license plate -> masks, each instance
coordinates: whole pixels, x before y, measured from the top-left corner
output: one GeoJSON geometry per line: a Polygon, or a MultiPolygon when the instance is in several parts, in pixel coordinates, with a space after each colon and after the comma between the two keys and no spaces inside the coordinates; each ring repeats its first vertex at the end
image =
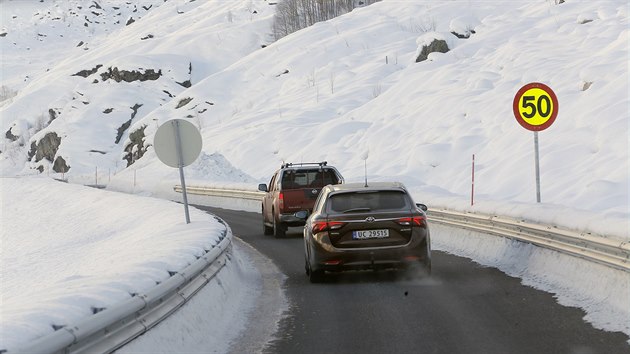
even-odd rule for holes
{"type": "Polygon", "coordinates": [[[380,229],[378,230],[353,231],[352,234],[352,238],[355,239],[365,239],[384,238],[388,238],[389,236],[389,230],[387,229],[380,229]]]}

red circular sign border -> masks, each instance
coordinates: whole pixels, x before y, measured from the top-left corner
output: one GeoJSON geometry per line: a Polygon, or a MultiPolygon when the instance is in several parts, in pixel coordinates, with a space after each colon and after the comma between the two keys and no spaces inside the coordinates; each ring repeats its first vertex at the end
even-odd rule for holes
{"type": "Polygon", "coordinates": [[[553,124],[557,116],[559,107],[557,97],[554,91],[548,86],[542,83],[537,82],[533,82],[525,85],[517,92],[514,98],[513,103],[513,112],[516,119],[519,124],[524,128],[531,131],[541,131],[546,129],[553,124]],[[547,93],[550,97],[552,101],[554,109],[552,113],[550,118],[543,124],[537,126],[529,124],[521,117],[518,105],[521,97],[526,91],[533,88],[537,88],[541,89],[547,93]]]}

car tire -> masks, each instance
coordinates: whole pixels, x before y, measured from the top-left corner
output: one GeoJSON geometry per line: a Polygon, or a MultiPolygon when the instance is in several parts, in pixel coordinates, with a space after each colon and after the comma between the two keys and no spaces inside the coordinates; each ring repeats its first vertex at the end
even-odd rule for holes
{"type": "Polygon", "coordinates": [[[284,238],[286,235],[286,230],[284,225],[276,220],[276,219],[274,216],[273,223],[273,233],[275,238],[284,238]]]}
{"type": "Polygon", "coordinates": [[[312,283],[321,283],[324,281],[325,277],[325,273],[323,270],[319,269],[309,269],[309,281],[312,283]]]}

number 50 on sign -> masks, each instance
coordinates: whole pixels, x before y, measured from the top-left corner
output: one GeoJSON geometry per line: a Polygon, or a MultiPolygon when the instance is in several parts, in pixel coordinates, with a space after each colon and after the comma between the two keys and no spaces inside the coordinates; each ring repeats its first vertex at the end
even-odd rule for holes
{"type": "Polygon", "coordinates": [[[546,85],[541,83],[534,82],[523,86],[516,94],[513,101],[513,111],[516,119],[521,126],[528,130],[537,132],[545,129],[552,125],[555,120],[558,113],[558,100],[553,90],[546,85]]]}

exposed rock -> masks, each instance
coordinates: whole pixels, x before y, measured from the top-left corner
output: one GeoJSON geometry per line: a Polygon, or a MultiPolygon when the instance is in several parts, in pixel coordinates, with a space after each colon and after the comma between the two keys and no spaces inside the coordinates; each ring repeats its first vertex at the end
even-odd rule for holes
{"type": "Polygon", "coordinates": [[[49,114],[49,119],[50,117],[48,124],[49,124],[54,120],[57,118],[58,114],[55,110],[51,108],[48,112],[49,114]]]}
{"type": "Polygon", "coordinates": [[[103,82],[111,78],[117,82],[125,81],[126,82],[142,81],[153,80],[157,80],[162,74],[161,69],[156,72],[152,69],[148,69],[143,72],[133,70],[135,71],[120,70],[115,66],[112,70],[111,66],[108,71],[100,74],[103,82]]]}
{"type": "Polygon", "coordinates": [[[129,120],[125,122],[122,126],[117,129],[117,136],[115,142],[117,144],[119,143],[124,133],[130,126],[137,113],[139,108],[142,107],[142,104],[136,104],[132,107],[130,107],[133,111],[129,120]]]}
{"type": "Polygon", "coordinates": [[[130,126],[132,122],[132,119],[130,119],[124,123],[117,129],[117,135],[115,141],[115,142],[117,145],[120,141],[124,133],[130,126]]]}
{"type": "Polygon", "coordinates": [[[106,114],[110,114],[113,110],[113,108],[108,108],[104,110],[103,113],[106,114]]]}
{"type": "Polygon", "coordinates": [[[177,109],[182,107],[186,105],[194,99],[190,97],[188,97],[179,101],[179,102],[175,108],[177,109]]]}
{"type": "Polygon", "coordinates": [[[144,145],[144,140],[145,136],[144,131],[147,125],[143,125],[142,127],[138,129],[131,133],[129,137],[130,142],[124,149],[126,153],[124,158],[127,162],[127,167],[131,166],[132,164],[143,156],[146,151],[146,147],[144,145]]]}
{"type": "Polygon", "coordinates": [[[67,164],[64,158],[60,156],[58,156],[55,160],[53,166],[53,171],[57,173],[67,173],[71,167],[67,165],[67,164]]]}
{"type": "Polygon", "coordinates": [[[190,88],[192,85],[190,80],[187,80],[183,82],[175,82],[178,84],[186,88],[190,88]]]}
{"type": "Polygon", "coordinates": [[[5,136],[6,138],[12,141],[15,141],[19,139],[19,136],[13,135],[11,131],[12,128],[10,128],[6,131],[5,136]]]}
{"type": "Polygon", "coordinates": [[[133,111],[131,115],[131,119],[135,118],[135,117],[137,113],[139,108],[142,107],[142,104],[136,104],[132,107],[130,107],[133,111]]]}
{"type": "Polygon", "coordinates": [[[428,46],[423,46],[420,53],[416,59],[416,62],[420,62],[426,60],[429,54],[435,52],[447,53],[449,50],[448,46],[445,40],[438,39],[434,39],[428,46]]]}
{"type": "Polygon", "coordinates": [[[28,159],[30,162],[35,155],[37,150],[37,146],[35,142],[31,142],[31,146],[30,149],[28,153],[28,159]]]}
{"type": "Polygon", "coordinates": [[[464,39],[468,39],[471,35],[477,33],[473,30],[468,30],[464,33],[459,33],[455,31],[451,31],[451,34],[455,35],[457,38],[464,39]]]}
{"type": "Polygon", "coordinates": [[[100,67],[102,67],[103,66],[99,64],[94,68],[87,70],[82,70],[72,75],[73,76],[80,76],[86,78],[91,75],[97,72],[100,67]]]}
{"type": "Polygon", "coordinates": [[[136,21],[132,18],[134,17],[130,17],[126,23],[126,27],[127,26],[135,22],[136,21]]]}
{"type": "Polygon", "coordinates": [[[289,73],[289,71],[290,70],[286,69],[281,73],[276,75],[276,77],[280,77],[281,76],[289,73]]]}
{"type": "MultiPolygon", "coordinates": [[[[61,143],[61,138],[54,132],[47,133],[37,144],[34,155],[35,157],[35,162],[38,162],[45,158],[47,161],[53,162],[59,146],[61,143]]],[[[33,144],[31,144],[31,152],[33,149],[33,144]]],[[[31,156],[31,153],[28,154],[31,156]]]]}

